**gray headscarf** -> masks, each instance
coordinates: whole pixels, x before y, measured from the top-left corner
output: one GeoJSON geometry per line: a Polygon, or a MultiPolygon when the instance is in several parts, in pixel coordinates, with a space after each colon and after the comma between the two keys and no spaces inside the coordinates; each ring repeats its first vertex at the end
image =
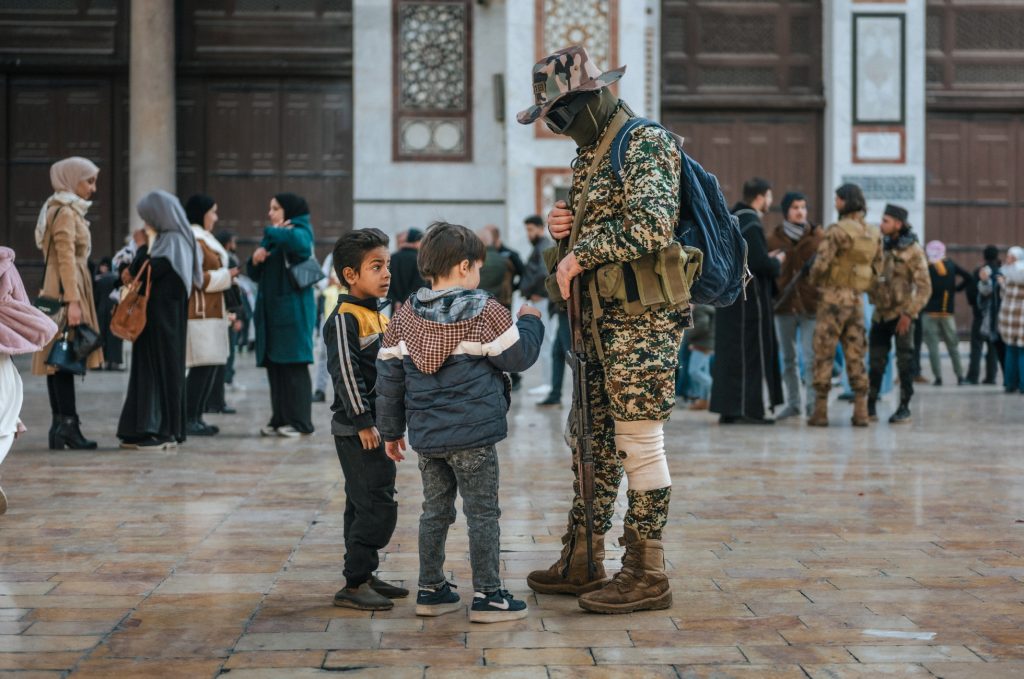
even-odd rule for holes
{"type": "Polygon", "coordinates": [[[158,235],[149,251],[150,257],[162,257],[167,259],[190,293],[193,287],[201,288],[203,283],[203,275],[198,247],[184,211],[177,197],[163,190],[156,190],[145,195],[139,202],[137,206],[138,213],[144,222],[156,230],[158,235]]]}

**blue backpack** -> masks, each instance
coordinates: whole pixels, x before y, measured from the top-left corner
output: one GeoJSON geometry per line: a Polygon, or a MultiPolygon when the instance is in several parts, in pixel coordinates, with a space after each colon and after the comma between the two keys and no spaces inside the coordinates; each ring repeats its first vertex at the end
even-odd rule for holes
{"type": "MultiPolygon", "coordinates": [[[[675,239],[682,244],[699,249],[703,254],[702,270],[690,289],[692,302],[717,307],[730,306],[744,292],[749,276],[747,268],[747,244],[741,234],[737,218],[730,213],[716,177],[706,171],[684,152],[674,134],[681,157],[680,198],[679,221],[675,230],[675,239]]],[[[652,126],[664,129],[659,123],[635,116],[625,124],[613,140],[610,151],[613,170],[618,180],[622,182],[622,167],[632,131],[639,127],[652,126]]]]}

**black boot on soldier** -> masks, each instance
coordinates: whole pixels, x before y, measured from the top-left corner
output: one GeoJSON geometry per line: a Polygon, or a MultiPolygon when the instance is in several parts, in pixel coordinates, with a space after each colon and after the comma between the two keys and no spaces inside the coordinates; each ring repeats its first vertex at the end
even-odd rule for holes
{"type": "Polygon", "coordinates": [[[908,424],[912,422],[911,413],[909,407],[909,403],[905,401],[901,401],[899,408],[889,419],[889,423],[894,424],[908,424]]]}

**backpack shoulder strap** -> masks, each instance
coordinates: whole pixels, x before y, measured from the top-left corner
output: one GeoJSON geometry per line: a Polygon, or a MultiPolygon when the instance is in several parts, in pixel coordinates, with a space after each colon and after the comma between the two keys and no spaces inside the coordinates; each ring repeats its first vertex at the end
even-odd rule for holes
{"type": "Polygon", "coordinates": [[[612,168],[615,175],[620,184],[623,183],[622,170],[628,145],[634,130],[641,127],[656,127],[664,129],[663,126],[656,122],[642,117],[632,117],[619,131],[612,142],[611,149],[611,156],[612,168]]]}

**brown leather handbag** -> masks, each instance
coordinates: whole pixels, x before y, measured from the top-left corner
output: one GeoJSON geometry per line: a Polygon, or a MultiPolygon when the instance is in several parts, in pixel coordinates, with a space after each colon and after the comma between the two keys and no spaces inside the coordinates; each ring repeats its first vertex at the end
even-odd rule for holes
{"type": "Polygon", "coordinates": [[[147,319],[147,307],[150,291],[151,273],[150,262],[146,260],[140,268],[133,280],[125,286],[120,302],[116,306],[111,318],[110,329],[114,335],[124,340],[134,342],[145,328],[147,319]],[[141,279],[144,273],[146,278],[144,284],[141,279]]]}

